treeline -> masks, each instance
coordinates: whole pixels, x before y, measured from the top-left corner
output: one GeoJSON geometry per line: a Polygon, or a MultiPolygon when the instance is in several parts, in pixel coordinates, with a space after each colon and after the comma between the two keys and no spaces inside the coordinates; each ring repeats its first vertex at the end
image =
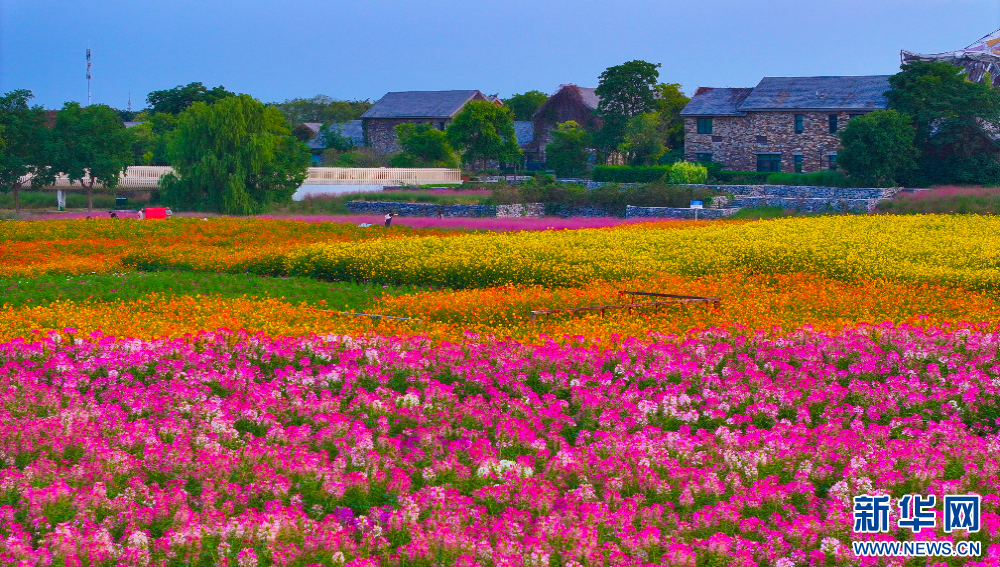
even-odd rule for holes
{"type": "Polygon", "coordinates": [[[15,211],[20,213],[20,191],[51,185],[57,175],[63,174],[86,190],[88,207],[92,212],[95,183],[113,190],[129,165],[171,165],[176,173],[161,180],[160,200],[179,210],[200,210],[234,214],[262,213],[273,202],[287,202],[304,179],[310,158],[308,146],[293,136],[291,124],[281,110],[246,95],[238,95],[219,87],[208,89],[198,82],[172,89],[151,92],[147,100],[151,107],[133,117],[141,123],[126,129],[121,113],[105,105],[82,106],[72,101],[53,114],[30,102],[33,94],[27,90],[15,90],[0,97],[0,192],[12,192],[15,211]]]}
{"type": "Polygon", "coordinates": [[[1000,185],[1000,91],[987,80],[981,83],[970,81],[962,68],[941,62],[913,62],[903,66],[900,72],[888,78],[892,89],[886,93],[889,108],[852,119],[840,133],[842,147],[837,156],[837,164],[858,184],[876,186],[901,185],[916,187],[952,184],[1000,185]]]}

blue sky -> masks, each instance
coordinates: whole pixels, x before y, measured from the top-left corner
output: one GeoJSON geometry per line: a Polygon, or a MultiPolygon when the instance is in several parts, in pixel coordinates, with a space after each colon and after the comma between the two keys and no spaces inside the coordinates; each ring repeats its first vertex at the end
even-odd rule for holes
{"type": "Polygon", "coordinates": [[[634,58],[661,63],[661,81],[681,83],[688,94],[699,86],[753,86],[764,76],[891,74],[898,69],[900,49],[934,53],[961,48],[1000,27],[1000,4],[995,0],[602,0],[509,0],[500,3],[447,0],[128,0],[2,0],[0,7],[0,92],[26,87],[36,94],[36,102],[57,109],[66,100],[86,101],[85,49],[93,49],[93,102],[125,108],[130,93],[134,110],[143,107],[147,92],[197,81],[273,101],[324,94],[343,99],[376,99],[391,90],[478,89],[503,96],[534,89],[550,93],[563,83],[594,86],[602,69],[634,58]]]}

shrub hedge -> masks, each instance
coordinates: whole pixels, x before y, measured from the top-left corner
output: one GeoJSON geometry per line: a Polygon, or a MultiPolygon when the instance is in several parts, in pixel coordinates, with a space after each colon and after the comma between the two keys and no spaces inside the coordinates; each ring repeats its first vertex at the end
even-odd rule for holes
{"type": "Polygon", "coordinates": [[[856,182],[839,171],[828,171],[818,171],[806,174],[794,173],[772,173],[767,176],[766,183],[770,185],[817,186],[820,187],[858,187],[863,186],[856,182]]]}
{"type": "Polygon", "coordinates": [[[628,183],[647,183],[660,180],[666,174],[668,174],[671,168],[668,164],[663,166],[595,166],[593,173],[592,180],[599,182],[628,183]]]}

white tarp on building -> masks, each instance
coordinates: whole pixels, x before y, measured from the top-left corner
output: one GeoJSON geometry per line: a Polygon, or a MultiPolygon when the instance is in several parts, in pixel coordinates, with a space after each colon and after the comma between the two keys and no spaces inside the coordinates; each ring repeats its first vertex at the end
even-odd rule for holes
{"type": "Polygon", "coordinates": [[[905,50],[901,52],[902,63],[917,61],[931,61],[946,62],[964,68],[970,80],[977,82],[983,82],[985,76],[988,72],[993,85],[1000,86],[1000,29],[972,43],[964,49],[950,52],[934,54],[916,54],[905,50]]]}

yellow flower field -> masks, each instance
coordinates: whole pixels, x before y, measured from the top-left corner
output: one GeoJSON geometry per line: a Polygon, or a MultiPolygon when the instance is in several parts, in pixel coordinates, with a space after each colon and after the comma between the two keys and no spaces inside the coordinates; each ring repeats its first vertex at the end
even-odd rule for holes
{"type": "Polygon", "coordinates": [[[507,285],[582,286],[596,280],[620,281],[656,274],[695,276],[738,271],[757,274],[802,273],[821,275],[848,281],[861,278],[950,285],[971,289],[996,290],[1000,284],[1000,217],[918,215],[914,216],[833,216],[783,219],[748,223],[717,222],[686,230],[666,230],[655,224],[560,232],[531,232],[469,235],[461,238],[434,236],[392,240],[372,240],[305,245],[288,253],[285,265],[287,273],[331,279],[349,279],[415,283],[461,288],[477,288],[507,285]]]}

